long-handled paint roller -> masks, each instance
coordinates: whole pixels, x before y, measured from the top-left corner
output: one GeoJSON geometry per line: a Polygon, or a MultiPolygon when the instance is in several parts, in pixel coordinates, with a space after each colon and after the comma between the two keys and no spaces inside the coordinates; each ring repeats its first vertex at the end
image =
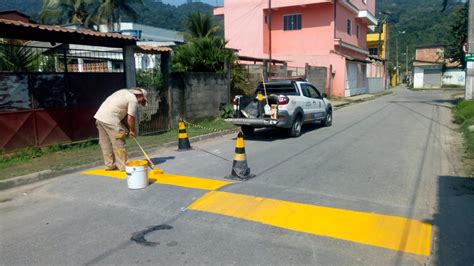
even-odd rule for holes
{"type": "Polygon", "coordinates": [[[152,176],[162,174],[164,173],[164,171],[156,166],[152,161],[148,155],[138,141],[136,137],[132,137],[135,141],[143,153],[150,165],[151,165],[152,169],[150,172],[151,177],[152,176]]]}
{"type": "Polygon", "coordinates": [[[264,90],[265,97],[266,101],[266,105],[264,106],[264,110],[265,114],[270,114],[271,112],[271,108],[269,104],[268,97],[267,93],[266,88],[265,80],[263,70],[261,73],[262,78],[262,82],[264,90]]]}

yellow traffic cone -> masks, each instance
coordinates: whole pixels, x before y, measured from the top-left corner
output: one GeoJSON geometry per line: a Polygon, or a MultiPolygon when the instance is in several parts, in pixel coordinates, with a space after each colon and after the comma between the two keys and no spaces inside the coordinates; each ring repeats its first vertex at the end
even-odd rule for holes
{"type": "Polygon", "coordinates": [[[187,132],[186,131],[186,126],[183,120],[181,118],[178,124],[179,133],[178,134],[179,141],[178,139],[178,151],[181,151],[188,150],[192,149],[190,143],[187,132]]]}
{"type": "Polygon", "coordinates": [[[233,162],[232,171],[230,175],[225,178],[231,179],[246,180],[255,177],[255,175],[250,174],[250,169],[247,164],[247,161],[245,151],[245,147],[244,140],[242,132],[239,132],[237,137],[235,150],[235,154],[233,162]]]}

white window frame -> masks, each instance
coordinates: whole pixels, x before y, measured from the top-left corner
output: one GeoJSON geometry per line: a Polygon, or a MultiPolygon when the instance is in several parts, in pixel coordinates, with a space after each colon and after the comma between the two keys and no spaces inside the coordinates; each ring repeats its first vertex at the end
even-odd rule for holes
{"type": "Polygon", "coordinates": [[[287,14],[283,15],[282,23],[283,25],[282,24],[283,28],[283,31],[291,31],[300,30],[304,27],[302,27],[303,21],[302,22],[303,18],[302,13],[294,13],[290,14],[287,14]],[[300,18],[301,28],[297,28],[293,27],[292,29],[285,29],[285,17],[292,17],[294,16],[300,16],[300,18]]]}

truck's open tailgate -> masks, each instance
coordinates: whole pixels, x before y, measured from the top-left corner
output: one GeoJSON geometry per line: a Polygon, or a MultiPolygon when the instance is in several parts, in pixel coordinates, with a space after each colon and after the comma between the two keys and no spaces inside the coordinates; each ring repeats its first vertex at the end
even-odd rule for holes
{"type": "Polygon", "coordinates": [[[272,126],[276,126],[278,122],[277,120],[266,119],[262,118],[228,118],[230,119],[225,119],[225,121],[241,126],[243,125],[259,127],[272,126]]]}

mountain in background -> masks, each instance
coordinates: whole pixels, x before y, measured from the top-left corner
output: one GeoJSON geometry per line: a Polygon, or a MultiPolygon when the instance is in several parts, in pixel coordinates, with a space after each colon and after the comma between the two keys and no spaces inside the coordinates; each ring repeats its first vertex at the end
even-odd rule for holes
{"type": "MultiPolygon", "coordinates": [[[[446,10],[442,12],[442,0],[376,0],[376,16],[380,19],[386,18],[391,28],[391,36],[389,54],[390,61],[394,62],[396,53],[396,42],[398,38],[399,47],[398,51],[400,64],[404,65],[406,57],[404,53],[408,46],[409,59],[414,58],[415,47],[420,45],[443,44],[447,43],[451,36],[451,14],[456,10],[463,6],[466,0],[451,0],[450,4],[446,10]],[[387,16],[383,15],[380,11],[390,12],[391,15],[387,16]]],[[[184,31],[184,25],[186,18],[189,13],[198,11],[203,13],[212,14],[213,5],[216,5],[216,0],[204,0],[192,3],[187,3],[187,0],[144,0],[145,6],[138,9],[139,18],[137,22],[148,25],[180,31],[184,31]]],[[[0,0],[0,11],[11,10],[17,10],[30,16],[37,21],[42,5],[42,0],[0,0]]],[[[222,5],[223,0],[217,0],[217,5],[222,5]]],[[[217,22],[222,26],[222,22],[216,19],[217,22]]]]}
{"type": "Polygon", "coordinates": [[[439,44],[448,44],[452,36],[451,32],[452,16],[453,12],[463,7],[466,1],[462,0],[456,0],[450,1],[447,9],[443,12],[442,4],[443,0],[376,0],[376,16],[380,19],[386,19],[390,26],[390,36],[389,59],[392,63],[395,63],[397,50],[396,44],[398,39],[398,52],[400,65],[404,68],[406,60],[406,49],[408,46],[408,62],[414,57],[416,46],[439,44]],[[384,15],[381,11],[390,13],[390,15],[384,15]]]}

